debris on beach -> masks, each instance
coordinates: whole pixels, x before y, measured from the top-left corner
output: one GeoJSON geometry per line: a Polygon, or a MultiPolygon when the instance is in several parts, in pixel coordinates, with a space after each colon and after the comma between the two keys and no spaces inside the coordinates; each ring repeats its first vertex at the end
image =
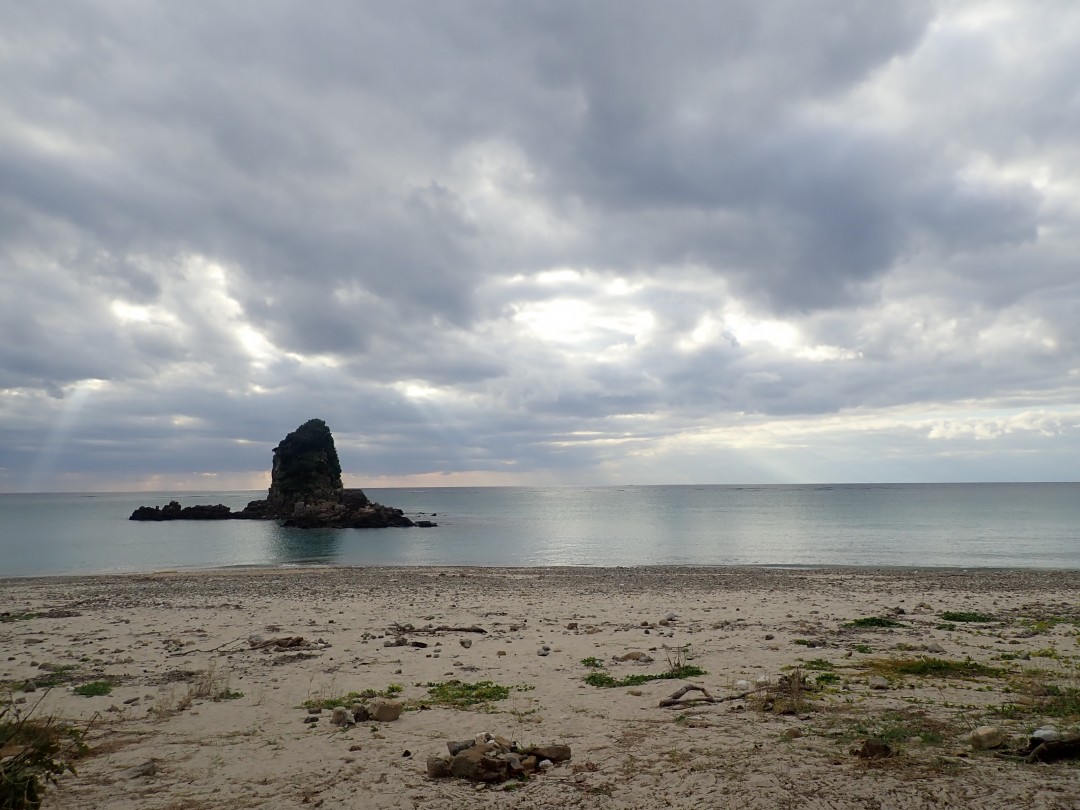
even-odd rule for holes
{"type": "MultiPolygon", "coordinates": [[[[1057,739],[1041,740],[1031,747],[1025,758],[1026,762],[1031,763],[1039,762],[1048,763],[1065,760],[1080,760],[1080,736],[1076,736],[1069,739],[1061,740],[1057,739]]],[[[1033,738],[1031,742],[1035,743],[1037,738],[1033,738]]]]}
{"type": "Polygon", "coordinates": [[[447,742],[449,755],[434,755],[427,758],[426,764],[428,777],[436,779],[453,777],[479,783],[499,783],[515,778],[522,779],[538,772],[546,772],[556,764],[570,760],[572,755],[570,746],[561,744],[553,744],[524,747],[508,738],[485,732],[477,735],[471,740],[447,742]]]}
{"type": "Polygon", "coordinates": [[[863,741],[860,747],[851,749],[850,753],[858,758],[867,759],[877,759],[890,757],[893,753],[892,748],[886,743],[880,740],[868,739],[863,741]]]}

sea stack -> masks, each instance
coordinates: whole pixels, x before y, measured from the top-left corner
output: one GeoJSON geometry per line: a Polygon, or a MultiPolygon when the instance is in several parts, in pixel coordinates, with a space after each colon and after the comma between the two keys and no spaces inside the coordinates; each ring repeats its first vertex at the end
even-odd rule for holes
{"type": "Polygon", "coordinates": [[[434,525],[425,521],[415,524],[398,509],[371,502],[361,489],[345,489],[342,484],[340,463],[331,431],[322,419],[311,419],[286,436],[273,451],[270,488],[266,499],[250,502],[242,511],[235,513],[223,505],[180,508],[174,501],[164,508],[143,506],[133,512],[129,519],[148,521],[212,519],[267,519],[282,520],[285,526],[305,528],[371,528],[421,526],[434,525]]]}
{"type": "Polygon", "coordinates": [[[341,503],[343,490],[340,464],[332,434],[322,419],[311,419],[286,436],[273,451],[270,488],[266,500],[268,508],[273,514],[283,517],[292,515],[298,504],[331,502],[341,503]]]}

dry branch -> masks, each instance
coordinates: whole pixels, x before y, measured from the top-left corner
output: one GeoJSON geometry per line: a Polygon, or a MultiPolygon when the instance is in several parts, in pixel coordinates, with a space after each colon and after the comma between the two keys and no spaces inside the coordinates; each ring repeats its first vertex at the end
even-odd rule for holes
{"type": "Polygon", "coordinates": [[[388,627],[388,632],[398,636],[402,636],[410,634],[434,634],[448,632],[462,632],[486,634],[486,630],[476,625],[468,626],[457,626],[441,625],[434,627],[429,626],[420,628],[416,628],[411,624],[406,624],[394,623],[388,627]]]}
{"type": "Polygon", "coordinates": [[[675,692],[668,698],[660,701],[659,706],[667,708],[705,703],[718,703],[745,699],[754,694],[767,689],[767,685],[733,695],[718,698],[714,698],[705,688],[697,685],[688,684],[675,692]],[[688,701],[680,701],[681,697],[691,691],[699,691],[704,694],[705,698],[698,698],[688,701]]]}

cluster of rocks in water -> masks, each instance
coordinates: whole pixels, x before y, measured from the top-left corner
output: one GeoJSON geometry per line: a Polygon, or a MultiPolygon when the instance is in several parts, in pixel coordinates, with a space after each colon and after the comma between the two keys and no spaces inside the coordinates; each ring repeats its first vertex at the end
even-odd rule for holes
{"type": "Polygon", "coordinates": [[[496,783],[514,779],[523,779],[533,774],[551,769],[554,765],[571,759],[571,748],[562,744],[553,744],[524,747],[504,737],[485,732],[479,734],[472,740],[447,742],[449,755],[431,756],[427,759],[427,773],[430,778],[445,778],[454,777],[481,783],[496,783]]]}
{"type": "Polygon", "coordinates": [[[402,510],[371,502],[361,489],[345,489],[342,484],[340,464],[331,432],[323,420],[313,418],[287,435],[273,451],[271,483],[266,499],[252,501],[236,513],[224,504],[184,506],[173,500],[165,506],[139,506],[128,519],[136,521],[203,520],[281,520],[285,526],[301,528],[341,528],[432,527],[438,524],[428,520],[412,521],[402,510]]]}

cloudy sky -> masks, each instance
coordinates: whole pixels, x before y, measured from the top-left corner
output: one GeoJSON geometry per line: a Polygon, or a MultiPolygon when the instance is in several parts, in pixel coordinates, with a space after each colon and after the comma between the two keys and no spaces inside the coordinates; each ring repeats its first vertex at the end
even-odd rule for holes
{"type": "Polygon", "coordinates": [[[1073,0],[806,0],[365,2],[21,2],[0,3],[0,491],[263,488],[273,447],[291,428],[316,415],[331,425],[351,485],[1077,480],[1080,474],[1080,6],[1073,0]]]}

